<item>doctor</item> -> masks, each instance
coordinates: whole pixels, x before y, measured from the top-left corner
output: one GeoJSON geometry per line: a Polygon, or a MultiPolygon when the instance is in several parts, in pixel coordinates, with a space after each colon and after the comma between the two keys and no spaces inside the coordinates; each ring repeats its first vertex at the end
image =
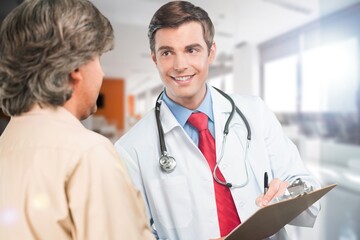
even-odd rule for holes
{"type": "MultiPolygon", "coordinates": [[[[155,108],[145,116],[126,134],[114,144],[122,155],[128,155],[126,163],[134,184],[140,189],[146,202],[149,220],[158,239],[198,239],[202,240],[223,237],[248,218],[260,207],[265,205],[274,197],[283,194],[288,185],[300,177],[309,185],[318,188],[318,184],[305,168],[294,145],[283,133],[280,125],[274,115],[259,98],[255,97],[235,95],[230,98],[225,94],[214,89],[206,83],[209,67],[215,58],[216,46],[213,40],[214,27],[207,13],[202,9],[184,1],[172,1],[162,6],[154,15],[150,23],[148,32],[152,57],[165,87],[164,92],[160,95],[155,108]],[[269,190],[264,197],[263,193],[265,171],[269,176],[269,190]],[[236,111],[232,101],[240,111],[236,111]],[[224,133],[228,132],[224,141],[224,133]]],[[[302,226],[313,226],[318,210],[318,206],[313,206],[292,222],[302,226]]],[[[273,239],[286,239],[285,229],[271,237],[273,239]]]]}

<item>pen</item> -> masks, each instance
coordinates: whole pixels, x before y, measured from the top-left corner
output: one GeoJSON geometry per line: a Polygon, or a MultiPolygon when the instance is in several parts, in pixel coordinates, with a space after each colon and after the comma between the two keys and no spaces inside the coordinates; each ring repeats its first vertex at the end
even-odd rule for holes
{"type": "Polygon", "coordinates": [[[268,185],[268,175],[266,171],[264,174],[264,196],[268,190],[269,186],[268,185]]]}

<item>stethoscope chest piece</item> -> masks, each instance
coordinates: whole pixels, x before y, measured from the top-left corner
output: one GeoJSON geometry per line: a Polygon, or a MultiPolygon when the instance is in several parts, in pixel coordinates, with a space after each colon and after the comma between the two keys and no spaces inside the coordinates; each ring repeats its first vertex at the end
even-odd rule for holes
{"type": "Polygon", "coordinates": [[[163,171],[167,173],[168,173],[172,172],[175,168],[177,164],[175,159],[172,157],[166,154],[164,154],[160,157],[159,162],[160,166],[162,170],[163,171]]]}

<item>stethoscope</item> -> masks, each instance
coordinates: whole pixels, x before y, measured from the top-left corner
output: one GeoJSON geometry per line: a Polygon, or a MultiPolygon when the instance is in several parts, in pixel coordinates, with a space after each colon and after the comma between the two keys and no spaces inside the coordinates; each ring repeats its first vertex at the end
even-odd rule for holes
{"type": "MultiPolygon", "coordinates": [[[[248,122],[246,118],[242,112],[238,108],[231,97],[219,89],[214,87],[215,89],[231,103],[232,109],[230,114],[225,124],[223,132],[223,136],[221,152],[216,165],[213,171],[213,176],[215,181],[230,188],[240,188],[246,186],[249,180],[247,166],[247,157],[249,146],[251,139],[251,130],[248,122]],[[225,181],[221,181],[216,175],[216,171],[223,157],[225,148],[226,138],[229,132],[229,126],[232,119],[235,113],[235,111],[239,114],[246,126],[247,131],[247,135],[246,148],[244,156],[244,165],[246,172],[246,181],[238,185],[230,183],[225,181]]],[[[177,164],[175,158],[168,154],[164,138],[164,134],[162,126],[160,119],[160,107],[162,102],[161,98],[163,90],[159,95],[156,101],[155,110],[155,115],[159,138],[161,154],[159,161],[160,166],[162,171],[167,173],[171,173],[175,169],[177,164]]]]}

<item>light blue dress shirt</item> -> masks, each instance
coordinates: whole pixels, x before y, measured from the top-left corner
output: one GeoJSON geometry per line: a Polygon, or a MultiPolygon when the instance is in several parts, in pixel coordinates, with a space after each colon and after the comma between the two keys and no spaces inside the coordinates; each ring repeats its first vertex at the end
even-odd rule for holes
{"type": "Polygon", "coordinates": [[[185,131],[190,137],[197,146],[198,144],[199,135],[197,129],[187,122],[188,119],[193,112],[201,112],[207,115],[209,119],[208,126],[209,130],[213,137],[215,136],[214,133],[215,132],[214,125],[214,119],[213,115],[212,102],[211,93],[207,84],[206,87],[206,94],[204,100],[196,110],[190,110],[176,103],[168,97],[165,89],[165,94],[163,94],[162,98],[165,103],[168,107],[179,123],[184,129],[185,131]]]}

